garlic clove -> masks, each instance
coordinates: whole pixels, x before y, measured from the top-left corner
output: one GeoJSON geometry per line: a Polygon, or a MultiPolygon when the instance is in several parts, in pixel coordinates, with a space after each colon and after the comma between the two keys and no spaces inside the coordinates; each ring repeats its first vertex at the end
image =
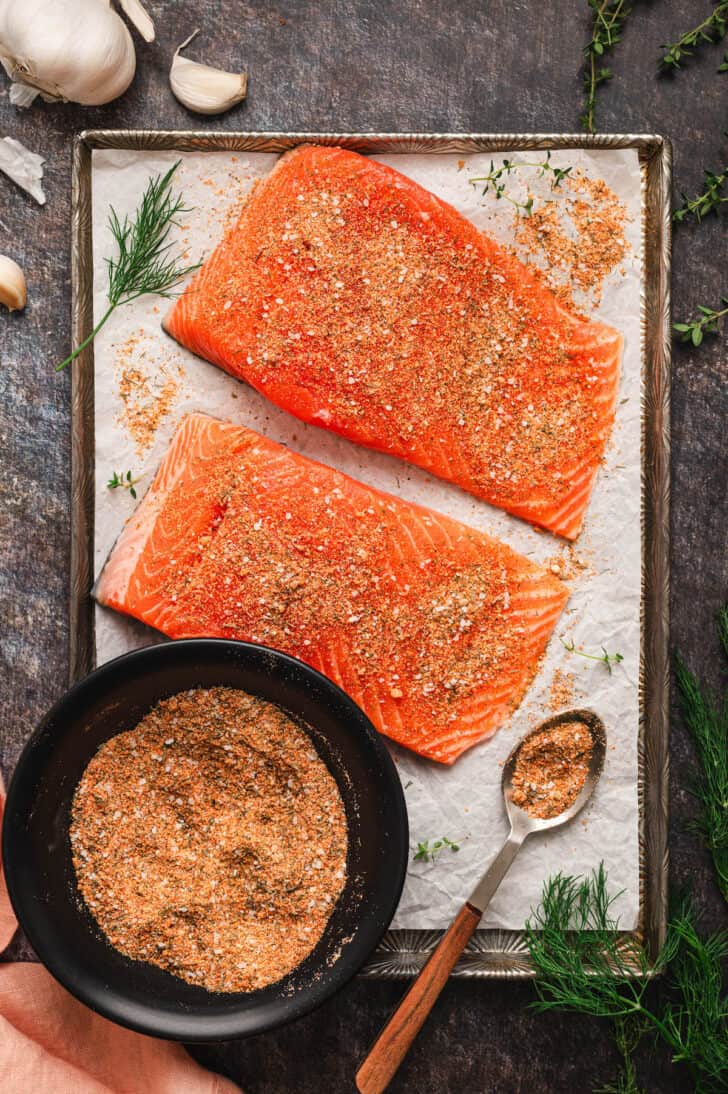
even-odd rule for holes
{"type": "Polygon", "coordinates": [[[232,73],[190,60],[180,55],[180,51],[186,47],[200,31],[196,30],[176,49],[170,72],[170,83],[174,96],[191,111],[203,114],[217,114],[226,111],[244,99],[247,91],[247,75],[243,73],[232,73]]]}
{"type": "Polygon", "coordinates": [[[27,299],[27,292],[25,276],[19,265],[7,256],[0,255],[0,304],[6,306],[10,311],[21,310],[25,307],[27,299]]]}
{"type": "Polygon", "coordinates": [[[155,38],[155,29],[152,20],[144,8],[139,0],[119,0],[120,6],[126,15],[146,42],[152,42],[155,38]]]}

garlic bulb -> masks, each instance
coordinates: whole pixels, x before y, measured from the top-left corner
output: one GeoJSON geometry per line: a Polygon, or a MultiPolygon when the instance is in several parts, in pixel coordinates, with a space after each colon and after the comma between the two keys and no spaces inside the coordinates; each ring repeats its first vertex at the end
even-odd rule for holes
{"type": "Polygon", "coordinates": [[[203,114],[217,114],[226,111],[245,98],[247,87],[247,76],[243,73],[232,73],[190,60],[179,55],[200,31],[196,30],[176,49],[170,72],[170,85],[175,96],[182,104],[192,111],[203,114]]]}
{"type": "MultiPolygon", "coordinates": [[[[10,95],[15,105],[28,105],[34,96],[20,88],[31,88],[45,99],[71,101],[86,105],[98,105],[112,101],[126,90],[134,76],[136,61],[132,38],[122,19],[111,7],[110,0],[0,0],[0,62],[15,84],[10,95]]],[[[152,24],[138,0],[123,0],[124,9],[146,38],[154,33],[152,24]]]]}
{"type": "Polygon", "coordinates": [[[0,304],[6,306],[10,311],[21,310],[25,307],[27,299],[26,281],[22,269],[11,259],[6,256],[0,255],[0,304]]]}

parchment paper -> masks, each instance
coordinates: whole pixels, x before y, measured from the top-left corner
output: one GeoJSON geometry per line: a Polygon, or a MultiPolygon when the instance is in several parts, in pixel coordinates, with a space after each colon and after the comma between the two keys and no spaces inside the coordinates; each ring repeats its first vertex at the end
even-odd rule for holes
{"type": "MultiPolygon", "coordinates": [[[[535,682],[508,725],[446,769],[392,747],[407,798],[413,850],[419,840],[447,837],[460,843],[460,852],[443,851],[435,864],[412,862],[394,928],[440,928],[446,925],[506,836],[506,823],[499,787],[502,763],[516,741],[539,720],[554,713],[552,683],[556,669],[575,675],[573,706],[588,705],[603,717],[609,734],[605,774],[590,806],[573,824],[528,841],[492,903],[483,926],[522,927],[550,872],[583,873],[604,861],[613,891],[623,890],[615,908],[624,929],[634,927],[638,911],[638,815],[637,792],[638,687],[640,643],[640,384],[641,182],[636,150],[572,150],[553,154],[552,164],[580,166],[591,177],[604,179],[627,206],[629,253],[606,284],[600,307],[590,312],[622,330],[625,345],[617,420],[576,550],[588,566],[568,583],[572,591],[535,682]],[[603,647],[624,657],[610,675],[605,665],[568,652],[560,639],[597,655],[603,647]]],[[[532,559],[544,562],[562,553],[564,543],[400,461],[367,450],[293,418],[244,385],[178,347],[159,328],[166,301],[146,297],[117,311],[95,341],[96,483],[95,562],[97,575],[135,504],[127,491],[106,489],[111,473],[133,470],[140,498],[149,484],[180,418],[195,409],[243,424],[371,484],[486,530],[532,559]],[[120,417],[123,406],[119,391],[121,368],[133,362],[153,380],[160,372],[177,377],[178,391],[150,446],[141,452],[120,417]]],[[[106,269],[103,261],[114,249],[106,224],[109,205],[131,216],[149,177],[182,160],[175,182],[193,211],[186,213],[179,236],[192,262],[208,253],[221,236],[225,221],[254,180],[269,172],[277,156],[263,153],[158,153],[106,150],[93,152],[94,311],[97,318],[105,311],[106,269]]],[[[487,173],[492,158],[497,166],[505,156],[396,154],[377,157],[416,179],[503,242],[514,246],[515,213],[510,203],[485,196],[468,180],[487,173]]],[[[131,648],[159,640],[155,632],[97,606],[96,633],[98,663],[131,648]]],[[[559,198],[529,170],[521,183],[511,176],[508,191],[525,198],[525,181],[538,200],[559,198]]],[[[503,154],[509,159],[533,159],[533,155],[503,154]]]]}

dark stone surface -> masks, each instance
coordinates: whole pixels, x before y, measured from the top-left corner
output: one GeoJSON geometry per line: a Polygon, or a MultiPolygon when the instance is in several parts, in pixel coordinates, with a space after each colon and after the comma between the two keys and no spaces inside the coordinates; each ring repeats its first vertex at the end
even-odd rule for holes
{"type": "MultiPolygon", "coordinates": [[[[585,2],[514,0],[398,0],[291,0],[278,4],[224,0],[149,0],[159,27],[157,44],[139,47],[139,72],[131,92],[110,107],[84,110],[67,106],[37,106],[21,116],[0,93],[0,134],[15,136],[46,156],[47,206],[42,210],[0,177],[0,250],[18,258],[29,276],[30,305],[24,315],[0,315],[0,602],[2,670],[2,767],[7,777],[30,728],[66,685],[69,515],[69,376],[52,370],[69,345],[70,139],[83,127],[203,128],[209,123],[186,112],[167,91],[166,72],[173,47],[196,26],[204,27],[195,55],[232,67],[242,64],[250,74],[248,103],[208,125],[216,128],[333,130],[567,131],[579,128],[581,50],[590,25],[585,2]]],[[[533,995],[528,985],[463,982],[450,984],[391,1090],[396,1092],[578,1094],[611,1079],[617,1060],[606,1025],[576,1016],[536,1016],[526,1008],[533,995]]],[[[691,663],[717,684],[719,657],[711,621],[728,588],[725,527],[728,510],[728,369],[724,335],[707,341],[700,351],[677,347],[673,369],[673,502],[672,597],[673,641],[691,663]]],[[[728,77],[715,74],[723,49],[707,47],[675,77],[656,77],[658,49],[711,7],[688,0],[637,4],[613,63],[615,78],[600,94],[598,126],[601,131],[657,131],[674,139],[676,185],[692,194],[700,187],[702,166],[721,167],[728,155],[724,137],[728,77]]],[[[355,1065],[403,988],[397,984],[355,982],[335,1000],[295,1026],[250,1041],[195,1050],[197,1058],[238,1080],[250,1094],[352,1092],[355,1065]]],[[[709,928],[726,921],[708,858],[688,826],[694,806],[687,790],[691,747],[676,715],[672,729],[671,870],[675,884],[690,883],[709,928]]],[[[673,282],[676,317],[692,316],[699,302],[714,305],[728,289],[725,219],[678,231],[673,282]]],[[[646,1043],[640,1052],[640,1075],[651,1094],[670,1094],[691,1088],[680,1068],[646,1043]]],[[[19,940],[11,953],[29,956],[19,940]]]]}

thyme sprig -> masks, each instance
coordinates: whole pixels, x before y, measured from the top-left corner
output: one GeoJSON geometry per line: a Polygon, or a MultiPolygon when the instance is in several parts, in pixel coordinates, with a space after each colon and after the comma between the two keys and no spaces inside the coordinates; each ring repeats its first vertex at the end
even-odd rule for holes
{"type": "Polygon", "coordinates": [[[573,640],[566,642],[562,637],[560,640],[565,649],[587,659],[596,661],[605,664],[610,676],[613,672],[612,665],[621,663],[624,659],[622,654],[618,652],[613,654],[609,653],[603,645],[601,648],[603,653],[599,654],[592,654],[580,649],[576,647],[573,640]]]}
{"type": "Polygon", "coordinates": [[[595,117],[597,93],[599,86],[611,79],[613,74],[610,68],[601,65],[601,59],[617,45],[621,38],[621,32],[625,21],[632,9],[627,0],[588,0],[589,6],[593,13],[592,31],[590,40],[584,50],[585,60],[583,83],[585,97],[584,108],[580,119],[583,128],[590,133],[595,132],[595,117]]]}
{"type": "Polygon", "coordinates": [[[454,854],[460,851],[460,843],[451,840],[447,837],[442,837],[433,841],[428,839],[418,842],[416,850],[413,856],[413,861],[421,861],[434,863],[439,855],[445,848],[449,848],[454,854]]]}
{"type": "Polygon", "coordinates": [[[500,167],[496,168],[492,159],[488,175],[469,179],[472,185],[483,185],[482,195],[493,191],[497,200],[504,199],[511,203],[519,213],[531,216],[533,208],[533,198],[530,194],[526,202],[519,202],[506,192],[506,183],[503,179],[522,168],[538,169],[538,176],[542,177],[548,174],[552,176],[552,189],[556,189],[571,172],[573,167],[560,168],[551,164],[551,151],[548,149],[544,161],[514,161],[505,159],[500,167]]]}
{"type": "MultiPolygon", "coordinates": [[[[695,823],[713,857],[720,889],[724,897],[728,902],[728,688],[720,701],[705,689],[679,656],[676,660],[676,675],[683,719],[696,748],[698,763],[698,769],[691,788],[701,807],[700,815],[695,823]]],[[[728,659],[728,605],[724,605],[719,614],[718,621],[719,640],[728,659]]]]}
{"type": "Polygon", "coordinates": [[[184,206],[182,196],[171,193],[172,179],[181,161],[177,161],[165,174],[150,180],[132,220],[126,216],[121,221],[114,208],[110,209],[108,224],[116,243],[117,252],[115,256],[106,260],[108,273],[107,310],[91,332],[55,370],[60,371],[70,363],[89,345],[117,307],[127,304],[148,293],[168,297],[175,295],[172,290],[201,264],[183,266],[173,253],[174,243],[169,240],[170,233],[180,214],[191,211],[184,206]]]}
{"type": "Polygon", "coordinates": [[[722,962],[728,954],[728,932],[720,932],[703,940],[698,933],[692,908],[685,904],[670,922],[665,943],[654,964],[655,971],[669,970],[669,999],[656,1009],[647,1001],[649,957],[631,935],[620,934],[618,921],[610,912],[616,896],[609,896],[603,863],[588,878],[553,875],[544,885],[541,902],[526,924],[526,940],[537,975],[535,983],[538,999],[532,1006],[539,1012],[560,1009],[613,1020],[642,1022],[670,1048],[673,1061],[687,1065],[699,1092],[726,1090],[725,1077],[728,1066],[728,999],[723,990],[722,962]]]}
{"type": "Polygon", "coordinates": [[[691,321],[674,323],[673,328],[681,337],[681,342],[690,342],[696,347],[700,346],[706,334],[717,334],[719,330],[719,323],[728,313],[728,297],[722,297],[721,302],[724,306],[721,310],[702,305],[698,305],[699,316],[691,321]]]}
{"type": "Polygon", "coordinates": [[[122,488],[129,491],[130,496],[136,500],[137,496],[135,486],[139,479],[133,477],[130,469],[124,474],[119,475],[115,471],[107,483],[107,489],[113,489],[122,488]]]}
{"type": "Polygon", "coordinates": [[[681,61],[693,56],[695,49],[703,43],[715,44],[721,41],[728,30],[728,0],[722,0],[707,18],[697,26],[683,34],[676,42],[662,45],[665,52],[660,60],[660,64],[663,70],[674,70],[681,67],[681,61]]]}
{"type": "Polygon", "coordinates": [[[718,69],[718,73],[728,73],[728,51],[726,51],[724,55],[723,61],[718,69]]]}
{"type": "Polygon", "coordinates": [[[673,222],[681,222],[692,215],[699,222],[711,212],[717,214],[722,204],[728,203],[728,196],[723,193],[724,187],[728,178],[728,165],[721,173],[717,174],[704,168],[705,188],[702,193],[690,199],[682,192],[683,204],[673,212],[673,222]]]}

